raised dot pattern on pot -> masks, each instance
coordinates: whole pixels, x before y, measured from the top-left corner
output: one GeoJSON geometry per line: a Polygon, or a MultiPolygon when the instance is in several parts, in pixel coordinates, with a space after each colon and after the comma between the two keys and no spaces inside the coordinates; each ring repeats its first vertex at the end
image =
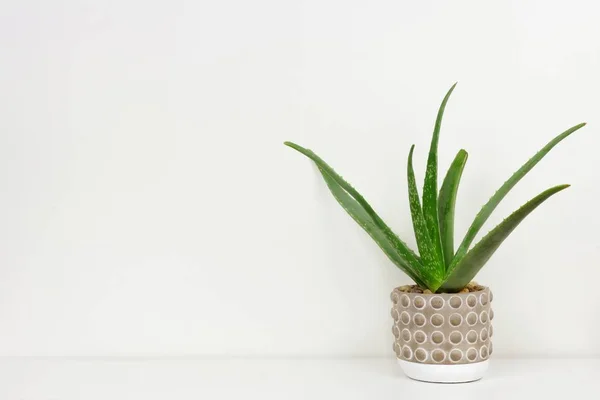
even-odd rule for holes
{"type": "Polygon", "coordinates": [[[429,364],[461,364],[485,361],[492,353],[493,348],[491,341],[493,330],[491,323],[494,316],[491,306],[493,298],[489,288],[477,292],[449,294],[422,294],[404,293],[395,288],[391,296],[393,304],[391,312],[394,323],[392,330],[395,342],[393,348],[397,358],[408,361],[429,364]]]}

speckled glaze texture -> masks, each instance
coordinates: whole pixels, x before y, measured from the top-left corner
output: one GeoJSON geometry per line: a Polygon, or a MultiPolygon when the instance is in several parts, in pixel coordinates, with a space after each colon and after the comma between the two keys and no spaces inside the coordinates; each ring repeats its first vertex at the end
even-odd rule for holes
{"type": "Polygon", "coordinates": [[[390,294],[393,303],[391,314],[394,320],[392,331],[395,337],[393,348],[398,359],[425,364],[439,364],[446,365],[475,363],[487,360],[493,351],[491,339],[493,335],[492,320],[494,316],[491,306],[493,296],[489,288],[470,293],[434,294],[404,293],[397,288],[390,294]]]}

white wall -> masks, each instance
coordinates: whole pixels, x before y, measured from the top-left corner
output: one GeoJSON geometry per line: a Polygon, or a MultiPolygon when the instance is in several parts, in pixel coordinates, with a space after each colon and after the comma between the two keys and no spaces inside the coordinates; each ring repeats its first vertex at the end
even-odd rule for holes
{"type": "Polygon", "coordinates": [[[600,7],[594,1],[369,1],[327,0],[126,1],[26,0],[0,3],[0,355],[391,355],[390,290],[408,281],[332,199],[311,163],[281,144],[290,139],[314,149],[354,184],[405,240],[414,245],[407,203],[405,165],[409,146],[416,142],[418,179],[422,178],[426,151],[439,101],[453,81],[460,81],[448,107],[440,144],[440,162],[444,171],[460,146],[471,152],[458,199],[457,232],[462,235],[481,205],[514,170],[556,134],[583,120],[590,124],[556,148],[506,199],[486,227],[490,227],[541,190],[564,182],[574,186],[544,204],[511,236],[477,279],[495,290],[495,347],[497,355],[600,355],[600,291],[598,187],[600,134],[600,25],[596,22],[600,7]]]}

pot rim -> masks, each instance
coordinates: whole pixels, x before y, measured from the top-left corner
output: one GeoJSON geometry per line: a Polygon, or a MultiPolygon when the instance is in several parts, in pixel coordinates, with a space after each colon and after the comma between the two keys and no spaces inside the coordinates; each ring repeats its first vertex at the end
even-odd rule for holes
{"type": "Polygon", "coordinates": [[[440,296],[444,297],[459,296],[466,297],[470,295],[475,295],[480,294],[486,292],[490,292],[490,288],[488,286],[480,285],[484,288],[474,292],[470,292],[460,293],[461,292],[453,293],[414,293],[401,291],[399,290],[401,286],[397,287],[392,290],[392,294],[404,295],[408,295],[409,297],[420,296],[440,296]]]}

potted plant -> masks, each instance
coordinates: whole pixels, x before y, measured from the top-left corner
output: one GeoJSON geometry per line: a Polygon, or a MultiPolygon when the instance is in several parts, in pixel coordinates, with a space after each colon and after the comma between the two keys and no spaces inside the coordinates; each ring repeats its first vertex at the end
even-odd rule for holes
{"type": "Polygon", "coordinates": [[[559,185],[546,190],[527,202],[498,225],[473,246],[474,239],[496,207],[514,186],[558,143],[586,124],[581,123],[563,132],[548,143],[509,178],[480,210],[457,249],[454,242],[454,212],[458,188],[468,154],[461,149],[452,162],[440,188],[438,182],[437,148],[444,109],[456,83],[444,97],[438,112],[428,156],[422,199],[419,196],[412,163],[414,145],[409,149],[407,175],[410,209],[418,251],[418,255],[403,242],[378,215],[360,193],[341,177],[324,161],[312,151],[289,141],[284,144],[305,155],[314,162],[333,196],[346,211],[372,238],[391,261],[414,281],[415,285],[396,288],[391,295],[395,354],[404,373],[412,379],[434,382],[466,382],[480,379],[486,371],[489,358],[493,351],[491,340],[493,333],[491,322],[494,316],[491,306],[493,297],[490,289],[471,281],[501,244],[526,216],[551,196],[565,189],[570,185],[559,185]]]}

